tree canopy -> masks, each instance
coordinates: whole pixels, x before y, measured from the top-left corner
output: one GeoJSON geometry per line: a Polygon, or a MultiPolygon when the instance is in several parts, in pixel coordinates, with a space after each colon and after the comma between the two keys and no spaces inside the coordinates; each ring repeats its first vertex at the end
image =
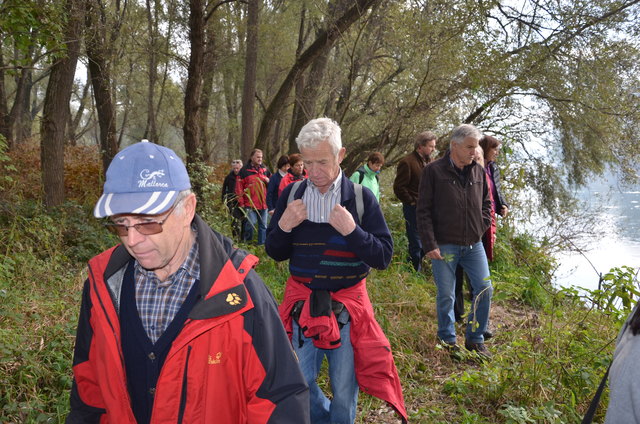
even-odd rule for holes
{"type": "MultiPolygon", "coordinates": [[[[462,122],[472,123],[503,141],[506,150],[504,169],[513,187],[534,187],[546,207],[552,209],[568,184],[583,184],[592,173],[601,173],[610,166],[628,178],[636,178],[638,153],[637,130],[640,120],[640,97],[638,87],[639,0],[552,1],[548,0],[490,1],[446,0],[423,1],[339,0],[262,1],[80,0],[87,11],[78,68],[71,98],[66,143],[97,144],[110,160],[113,141],[120,147],[146,137],[187,154],[187,158],[223,163],[247,151],[241,144],[241,134],[253,136],[253,146],[264,149],[268,165],[295,147],[292,141],[304,121],[323,114],[341,123],[347,156],[343,166],[351,172],[373,151],[381,151],[391,166],[412,148],[414,136],[425,129],[437,132],[439,150],[447,149],[447,132],[462,122]],[[253,111],[252,119],[243,119],[242,111],[253,111]],[[248,32],[250,15],[255,29],[248,32]],[[247,72],[246,64],[256,68],[247,72]]],[[[31,132],[43,118],[42,110],[49,73],[63,49],[67,11],[50,1],[4,1],[0,6],[0,119],[2,132],[12,148],[38,135],[31,132]]]]}

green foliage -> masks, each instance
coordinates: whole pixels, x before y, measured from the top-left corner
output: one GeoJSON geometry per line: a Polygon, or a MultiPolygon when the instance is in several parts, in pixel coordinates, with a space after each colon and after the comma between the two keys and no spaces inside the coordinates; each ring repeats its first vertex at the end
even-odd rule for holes
{"type": "Polygon", "coordinates": [[[81,214],[86,221],[87,211],[75,206],[48,214],[31,202],[25,202],[12,210],[4,209],[0,223],[0,245],[5,247],[0,259],[0,339],[4,341],[0,345],[0,414],[3,422],[62,422],[68,408],[68,399],[71,382],[70,368],[77,307],[80,291],[81,262],[104,246],[99,244],[103,230],[76,226],[80,218],[75,214],[81,214]],[[82,232],[83,228],[87,233],[77,239],[69,236],[71,232],[82,232]]]}
{"type": "Polygon", "coordinates": [[[555,261],[539,246],[532,236],[525,234],[516,234],[508,227],[503,225],[498,228],[497,238],[498,242],[495,247],[495,255],[496,259],[491,265],[491,278],[495,287],[494,296],[495,300],[509,299],[516,300],[533,307],[539,308],[548,303],[551,296],[551,287],[550,276],[555,261]]]}
{"type": "Polygon", "coordinates": [[[7,145],[6,140],[4,136],[0,135],[0,168],[2,172],[0,176],[0,191],[6,190],[5,186],[9,185],[14,181],[10,174],[10,173],[18,171],[15,167],[11,162],[10,158],[7,154],[7,145]]]}
{"type": "MultiPolygon", "coordinates": [[[[553,263],[531,237],[519,235],[502,226],[498,235],[497,259],[491,266],[495,290],[491,321],[497,335],[487,343],[494,356],[490,362],[479,362],[474,355],[465,353],[455,360],[436,343],[435,289],[426,260],[426,272],[416,273],[408,263],[401,206],[386,194],[382,199],[384,214],[394,237],[395,251],[391,266],[385,270],[372,272],[367,279],[368,290],[378,320],[391,344],[402,384],[410,423],[573,423],[579,420],[609,361],[616,324],[606,309],[587,309],[577,291],[555,290],[548,282],[553,263]]],[[[0,422],[63,422],[68,409],[74,332],[87,259],[118,241],[91,216],[91,206],[70,202],[57,210],[44,210],[37,201],[15,192],[16,203],[0,202],[0,244],[3,248],[0,261],[0,422]]],[[[228,234],[229,227],[222,215],[226,209],[219,200],[218,186],[208,180],[222,180],[209,174],[208,168],[192,171],[192,178],[199,178],[208,195],[199,201],[202,213],[214,228],[228,234]]],[[[279,301],[289,274],[287,261],[276,262],[267,256],[263,246],[242,245],[261,259],[256,270],[279,301]]],[[[357,424],[396,422],[392,412],[379,400],[360,394],[357,424]]],[[[631,268],[612,270],[605,283],[623,287],[631,280],[631,268]]],[[[383,193],[390,193],[388,173],[382,175],[383,193]]],[[[603,298],[601,305],[607,305],[610,298],[603,298]]]]}
{"type": "Polygon", "coordinates": [[[620,326],[632,310],[640,296],[640,291],[637,286],[637,275],[638,271],[628,266],[623,266],[613,268],[602,277],[598,289],[591,290],[587,290],[587,296],[597,309],[612,317],[620,326]]]}
{"type": "MultiPolygon", "coordinates": [[[[4,34],[9,34],[13,40],[15,48],[26,56],[30,50],[42,45],[48,50],[53,50],[62,44],[62,2],[42,2],[31,0],[5,0],[0,5],[0,26],[4,34]]],[[[20,60],[17,55],[11,63],[17,65],[30,65],[30,63],[20,60]]]]}

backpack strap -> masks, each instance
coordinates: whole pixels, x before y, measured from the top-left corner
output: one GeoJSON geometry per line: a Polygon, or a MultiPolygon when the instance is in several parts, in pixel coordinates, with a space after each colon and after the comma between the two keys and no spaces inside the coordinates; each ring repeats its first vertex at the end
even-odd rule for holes
{"type": "Polygon", "coordinates": [[[358,169],[355,171],[359,173],[359,179],[358,184],[362,184],[362,183],[364,179],[365,174],[363,170],[359,169],[358,169]]]}
{"type": "Polygon", "coordinates": [[[361,225],[362,222],[362,218],[364,213],[363,190],[363,186],[360,184],[354,184],[354,188],[356,199],[356,209],[358,217],[361,225]]]}
{"type": "Polygon", "coordinates": [[[592,423],[594,416],[600,401],[600,398],[605,387],[608,376],[610,370],[611,364],[610,364],[605,373],[596,392],[582,421],[581,424],[588,424],[592,423]]]}
{"type": "Polygon", "coordinates": [[[287,204],[291,203],[294,199],[295,194],[300,186],[304,180],[299,180],[294,183],[290,192],[287,200],[287,204]]]}

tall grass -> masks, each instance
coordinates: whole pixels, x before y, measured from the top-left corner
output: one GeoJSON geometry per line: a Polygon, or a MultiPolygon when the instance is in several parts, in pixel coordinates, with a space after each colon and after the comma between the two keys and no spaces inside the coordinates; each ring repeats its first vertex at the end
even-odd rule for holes
{"type": "MultiPolygon", "coordinates": [[[[497,334],[488,344],[495,357],[489,362],[480,362],[473,354],[464,354],[456,360],[438,345],[436,338],[435,289],[427,261],[423,273],[415,273],[405,259],[407,254],[401,206],[392,199],[390,183],[392,171],[382,174],[382,208],[395,240],[395,253],[390,267],[383,271],[372,271],[367,283],[377,318],[391,342],[402,383],[410,421],[416,423],[577,423],[609,360],[620,317],[614,317],[610,311],[587,307],[580,296],[571,290],[556,290],[549,281],[554,263],[531,237],[515,235],[506,225],[499,229],[496,260],[491,266],[495,291],[491,323],[497,334]]],[[[37,151],[28,149],[12,155],[9,162],[16,170],[7,169],[0,183],[0,309],[0,423],[63,422],[67,410],[75,329],[86,260],[116,242],[91,215],[91,208],[101,189],[98,155],[82,150],[69,155],[68,188],[69,202],[57,210],[42,210],[39,196],[26,189],[37,180],[37,151]]],[[[192,171],[202,180],[208,197],[200,200],[200,213],[214,227],[226,235],[230,234],[229,218],[219,199],[219,183],[227,169],[203,169],[192,171]]],[[[288,272],[286,263],[270,260],[261,246],[241,245],[261,258],[257,270],[277,298],[281,299],[288,272]]],[[[358,423],[398,422],[381,402],[366,395],[360,395],[358,423]]]]}

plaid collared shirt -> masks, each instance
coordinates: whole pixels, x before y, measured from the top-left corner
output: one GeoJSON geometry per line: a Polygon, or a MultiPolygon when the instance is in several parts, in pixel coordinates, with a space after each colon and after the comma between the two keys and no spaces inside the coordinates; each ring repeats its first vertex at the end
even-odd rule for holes
{"type": "Polygon", "coordinates": [[[303,202],[307,208],[307,219],[312,222],[319,223],[329,223],[329,216],[336,204],[340,204],[341,198],[341,180],[343,176],[341,171],[336,179],[326,193],[322,194],[309,178],[307,181],[308,186],[304,193],[302,198],[303,202]]]}
{"type": "Polygon", "coordinates": [[[155,344],[170,324],[179,310],[193,285],[200,276],[200,266],[198,254],[198,242],[196,238],[185,261],[176,272],[163,282],[158,279],[154,271],[145,270],[136,260],[135,265],[135,294],[138,311],[144,328],[151,342],[155,344]]]}

